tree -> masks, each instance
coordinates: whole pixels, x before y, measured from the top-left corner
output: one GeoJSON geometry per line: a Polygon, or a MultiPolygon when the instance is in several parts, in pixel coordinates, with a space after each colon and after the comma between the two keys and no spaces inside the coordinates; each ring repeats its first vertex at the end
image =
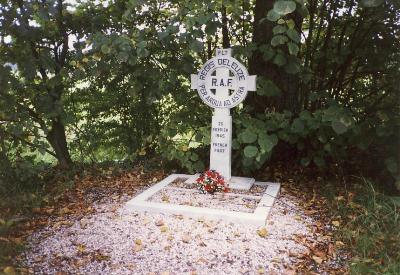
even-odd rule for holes
{"type": "Polygon", "coordinates": [[[53,155],[61,166],[65,168],[71,166],[72,162],[67,142],[66,128],[69,118],[64,105],[66,91],[72,88],[76,82],[73,78],[73,68],[70,63],[72,59],[82,55],[83,44],[78,40],[83,38],[83,26],[88,23],[89,19],[72,13],[67,4],[61,0],[37,1],[19,1],[1,1],[0,12],[0,35],[1,39],[0,60],[2,74],[1,83],[3,88],[0,97],[1,115],[0,120],[4,121],[3,130],[14,141],[53,155]],[[46,140],[53,150],[48,149],[42,138],[46,140]]]}

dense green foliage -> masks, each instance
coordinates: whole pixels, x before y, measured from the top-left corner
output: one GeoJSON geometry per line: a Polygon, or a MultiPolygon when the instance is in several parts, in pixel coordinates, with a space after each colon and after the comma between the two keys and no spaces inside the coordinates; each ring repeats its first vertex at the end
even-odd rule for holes
{"type": "Polygon", "coordinates": [[[21,161],[29,163],[28,168],[41,161],[50,162],[56,160],[61,167],[70,167],[73,162],[92,162],[130,160],[157,155],[191,172],[203,170],[207,166],[211,111],[189,87],[189,76],[213,55],[217,47],[232,47],[236,58],[246,64],[251,74],[259,75],[257,93],[250,94],[244,104],[232,110],[235,125],[234,142],[234,166],[245,172],[265,167],[271,161],[296,161],[305,166],[317,166],[329,172],[333,170],[382,178],[387,183],[399,181],[399,90],[398,80],[400,76],[399,6],[396,1],[373,0],[357,1],[352,0],[240,1],[232,0],[207,2],[173,1],[66,1],[58,0],[36,1],[12,1],[0,0],[0,134],[1,182],[10,181],[21,161]]]}

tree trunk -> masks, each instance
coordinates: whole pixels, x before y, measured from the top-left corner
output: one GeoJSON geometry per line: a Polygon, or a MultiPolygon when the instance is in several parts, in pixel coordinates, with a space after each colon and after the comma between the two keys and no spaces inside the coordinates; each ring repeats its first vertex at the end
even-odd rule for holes
{"type": "MultiPolygon", "coordinates": [[[[261,46],[271,47],[270,43],[273,36],[273,27],[277,24],[268,20],[264,20],[260,23],[267,13],[267,12],[273,8],[274,1],[256,0],[254,13],[253,32],[253,42],[257,47],[249,61],[249,72],[258,76],[272,81],[275,85],[279,87],[281,91],[281,97],[272,97],[260,96],[255,93],[250,93],[248,97],[247,101],[253,108],[253,113],[263,113],[266,109],[270,109],[278,111],[288,110],[296,113],[299,111],[298,88],[298,76],[286,72],[283,66],[279,67],[272,62],[273,58],[267,61],[263,58],[263,51],[259,50],[261,46]]],[[[300,30],[302,22],[302,18],[298,13],[290,14],[290,18],[294,20],[296,30],[300,30]]],[[[281,50],[287,53],[287,46],[284,44],[281,50]]]]}
{"type": "Polygon", "coordinates": [[[226,9],[225,5],[222,5],[222,40],[223,48],[225,49],[230,48],[230,43],[228,27],[228,22],[226,13],[226,9]]]}
{"type": "Polygon", "coordinates": [[[58,117],[52,120],[52,126],[47,136],[47,139],[51,145],[55,152],[56,156],[56,157],[61,168],[70,168],[73,164],[70,156],[67,144],[65,132],[65,127],[61,121],[59,117],[58,117]]]}

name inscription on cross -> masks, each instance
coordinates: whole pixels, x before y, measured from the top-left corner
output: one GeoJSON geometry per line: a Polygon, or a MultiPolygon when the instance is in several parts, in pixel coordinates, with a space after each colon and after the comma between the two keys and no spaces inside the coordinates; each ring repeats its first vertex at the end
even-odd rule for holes
{"type": "MultiPolygon", "coordinates": [[[[230,114],[230,109],[236,106],[244,100],[248,91],[256,91],[256,76],[249,76],[246,68],[237,60],[231,56],[231,49],[217,49],[216,56],[207,61],[202,67],[198,74],[191,75],[191,88],[196,89],[200,97],[206,104],[214,109],[212,120],[210,158],[210,169],[218,171],[230,185],[231,189],[235,187],[231,173],[231,155],[232,133],[232,118],[230,114]]],[[[250,187],[240,187],[240,182],[236,181],[238,188],[247,189],[250,187]]]]}

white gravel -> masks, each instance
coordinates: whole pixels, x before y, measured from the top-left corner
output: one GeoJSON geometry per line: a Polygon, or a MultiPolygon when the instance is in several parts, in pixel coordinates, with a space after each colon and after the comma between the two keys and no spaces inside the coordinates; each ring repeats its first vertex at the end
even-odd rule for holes
{"type": "Polygon", "coordinates": [[[214,209],[221,209],[240,212],[253,213],[261,198],[261,196],[257,197],[244,197],[221,192],[217,192],[211,195],[209,194],[201,194],[197,189],[169,188],[171,187],[160,190],[146,201],[162,203],[168,203],[180,205],[188,205],[198,207],[206,207],[214,209]]]}
{"type": "Polygon", "coordinates": [[[297,260],[298,256],[308,248],[295,240],[299,236],[312,237],[310,226],[312,221],[303,214],[295,202],[296,198],[286,195],[279,198],[276,202],[266,227],[267,233],[265,238],[259,236],[257,232],[261,228],[256,226],[230,223],[203,219],[192,219],[185,217],[160,214],[123,214],[123,205],[129,198],[121,198],[117,201],[107,198],[93,206],[97,211],[79,220],[70,219],[71,225],[50,226],[33,234],[29,241],[30,248],[23,254],[23,265],[31,269],[37,274],[53,274],[59,271],[76,274],[244,274],[286,274],[297,260]]]}

